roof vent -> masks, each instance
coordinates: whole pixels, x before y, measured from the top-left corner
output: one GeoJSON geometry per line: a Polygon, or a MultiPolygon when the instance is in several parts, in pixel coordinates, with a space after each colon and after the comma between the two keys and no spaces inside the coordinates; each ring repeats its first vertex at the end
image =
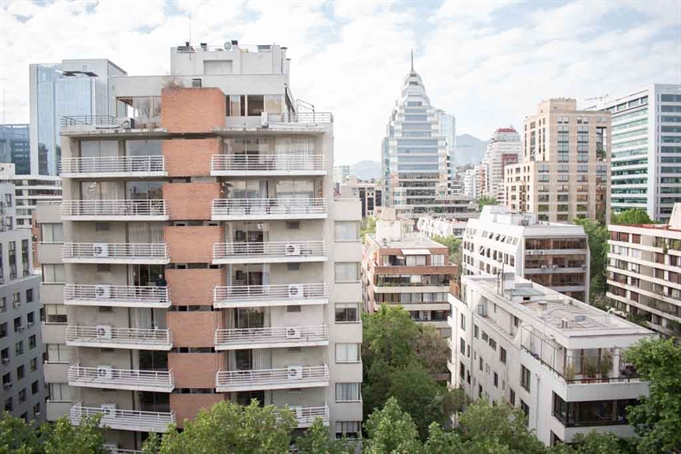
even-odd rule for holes
{"type": "Polygon", "coordinates": [[[574,322],[582,322],[586,320],[586,316],[584,315],[575,315],[574,318],[574,322]]]}

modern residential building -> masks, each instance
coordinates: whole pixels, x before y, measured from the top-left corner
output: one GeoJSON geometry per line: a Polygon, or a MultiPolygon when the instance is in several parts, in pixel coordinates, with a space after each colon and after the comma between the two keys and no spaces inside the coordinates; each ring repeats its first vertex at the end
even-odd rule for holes
{"type": "Polygon", "coordinates": [[[483,163],[486,167],[487,172],[483,194],[495,198],[498,204],[505,205],[504,170],[507,165],[518,163],[522,152],[522,144],[520,136],[512,126],[507,128],[500,128],[495,131],[488,143],[483,163]]]}
{"type": "Polygon", "coordinates": [[[117,102],[137,107],[127,113],[133,121],[110,117],[93,126],[88,119],[66,118],[62,130],[62,175],[64,182],[62,261],[64,265],[62,304],[66,307],[67,325],[44,335],[46,345],[66,344],[69,365],[65,382],[72,388],[67,413],[76,425],[85,414],[103,413],[107,440],[120,448],[139,449],[147,432],[163,432],[170,422],[180,427],[200,409],[226,399],[245,404],[256,398],[262,403],[294,408],[302,431],[319,415],[336,435],[358,436],[362,420],[361,359],[360,200],[333,197],[333,117],[330,113],[301,112],[291,94],[286,49],[274,44],[247,48],[234,41],[221,47],[184,45],[171,49],[171,76],[112,77],[117,102]]]}
{"type": "Polygon", "coordinates": [[[441,129],[441,135],[445,137],[447,150],[447,158],[446,162],[447,166],[447,179],[450,180],[454,179],[456,156],[455,154],[456,150],[456,121],[454,116],[442,110],[438,110],[441,129]]]}
{"type": "Polygon", "coordinates": [[[341,166],[333,166],[333,181],[336,185],[347,184],[350,178],[350,166],[346,165],[341,166]]]}
{"type": "Polygon", "coordinates": [[[467,226],[467,222],[450,219],[438,218],[429,216],[425,216],[418,219],[416,226],[419,232],[431,238],[434,236],[463,238],[467,226]]]}
{"type": "Polygon", "coordinates": [[[30,155],[29,128],[29,124],[5,124],[0,126],[0,163],[13,163],[15,166],[16,173],[22,175],[30,173],[30,155]]]}
{"type": "Polygon", "coordinates": [[[38,175],[16,175],[15,164],[0,164],[0,181],[7,181],[13,184],[15,191],[16,219],[16,227],[20,229],[32,229],[32,217],[38,202],[43,201],[59,201],[62,197],[62,187],[61,178],[56,176],[38,175]]]}
{"type": "Polygon", "coordinates": [[[640,208],[645,210],[652,219],[663,221],[669,220],[674,203],[681,202],[681,111],[681,84],[653,84],[644,89],[622,97],[608,101],[601,107],[612,114],[612,150],[611,175],[612,211],[617,213],[630,208],[640,208]]]}
{"type": "Polygon", "coordinates": [[[568,223],[579,216],[608,222],[610,213],[609,157],[611,137],[610,132],[610,116],[609,112],[578,110],[575,99],[558,98],[546,100],[539,103],[537,114],[527,117],[524,121],[522,162],[505,167],[506,206],[515,211],[536,213],[541,221],[568,223]]]}
{"type": "Polygon", "coordinates": [[[452,193],[447,180],[451,167],[448,162],[452,148],[454,119],[431,105],[420,75],[414,71],[413,60],[411,69],[404,79],[404,85],[400,99],[392,110],[382,145],[382,177],[384,185],[383,196],[383,206],[395,208],[398,215],[416,219],[422,215],[434,212],[446,215],[456,209],[444,198],[452,193]]]}
{"type": "Polygon", "coordinates": [[[353,197],[359,198],[361,205],[361,212],[362,218],[369,216],[374,216],[376,213],[376,207],[382,207],[382,185],[374,181],[361,181],[355,176],[350,176],[344,185],[352,191],[353,197]]]}
{"type": "Polygon", "coordinates": [[[41,175],[58,176],[61,153],[60,123],[63,116],[86,117],[96,122],[109,115],[124,117],[124,111],[116,109],[115,97],[111,90],[111,77],[125,75],[125,71],[107,59],[68,59],[59,63],[41,64],[30,64],[29,69],[30,121],[30,175],[41,175]]]}
{"type": "Polygon", "coordinates": [[[450,279],[457,275],[457,266],[450,263],[448,257],[449,253],[447,247],[411,230],[411,222],[403,222],[395,217],[395,210],[384,208],[382,218],[376,222],[376,233],[366,235],[362,261],[362,277],[365,308],[366,312],[375,312],[381,304],[401,305],[417,322],[431,325],[438,329],[443,337],[449,337],[449,327],[447,323],[450,308],[447,299],[450,279]]]}
{"type": "Polygon", "coordinates": [[[611,432],[621,436],[634,436],[634,429],[627,423],[626,408],[648,393],[647,384],[637,378],[635,368],[623,360],[623,352],[633,344],[654,334],[649,330],[510,273],[500,276],[463,276],[460,298],[450,294],[452,308],[449,320],[452,331],[450,368],[452,380],[451,386],[463,388],[471,399],[488,399],[490,403],[502,400],[522,409],[528,417],[529,427],[544,444],[551,445],[561,442],[571,442],[578,433],[611,432]]]}
{"type": "Polygon", "coordinates": [[[12,182],[2,181],[0,185],[0,373],[2,379],[2,387],[0,391],[2,410],[27,421],[34,420],[40,422],[44,420],[45,390],[43,379],[43,346],[39,321],[42,309],[39,290],[40,276],[32,274],[31,233],[28,229],[16,229],[15,191],[12,182]]]}
{"type": "Polygon", "coordinates": [[[479,219],[469,219],[462,243],[464,275],[498,275],[503,272],[512,272],[531,281],[584,302],[589,302],[590,258],[587,236],[582,226],[558,223],[539,222],[534,213],[515,213],[502,206],[484,206],[479,219]]]}
{"type": "Polygon", "coordinates": [[[681,338],[681,203],[675,203],[669,224],[641,225],[612,225],[608,226],[610,234],[608,261],[608,299],[623,316],[631,314],[648,325],[652,329],[664,335],[673,335],[681,338]]]}

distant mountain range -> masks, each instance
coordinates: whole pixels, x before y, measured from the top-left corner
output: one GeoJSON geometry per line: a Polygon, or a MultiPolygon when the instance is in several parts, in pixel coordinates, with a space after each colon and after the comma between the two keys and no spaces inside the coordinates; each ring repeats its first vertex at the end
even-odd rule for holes
{"type": "MultiPolygon", "coordinates": [[[[477,164],[483,161],[488,142],[467,134],[456,136],[457,143],[456,162],[456,166],[462,166],[470,164],[477,164]]],[[[355,175],[360,179],[364,180],[377,179],[381,178],[381,165],[379,161],[366,160],[362,160],[350,166],[350,174],[355,175]]]]}

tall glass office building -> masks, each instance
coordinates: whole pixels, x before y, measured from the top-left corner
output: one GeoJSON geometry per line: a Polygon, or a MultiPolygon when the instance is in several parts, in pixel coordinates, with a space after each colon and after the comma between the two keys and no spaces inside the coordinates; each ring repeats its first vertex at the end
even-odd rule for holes
{"type": "Polygon", "coordinates": [[[6,124],[0,126],[0,163],[11,163],[15,164],[15,173],[18,175],[30,174],[30,156],[29,133],[29,124],[6,124]]]}

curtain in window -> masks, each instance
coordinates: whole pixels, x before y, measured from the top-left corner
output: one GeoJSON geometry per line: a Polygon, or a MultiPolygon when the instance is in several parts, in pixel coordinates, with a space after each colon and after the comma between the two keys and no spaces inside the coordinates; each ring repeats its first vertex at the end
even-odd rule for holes
{"type": "Polygon", "coordinates": [[[336,383],[336,401],[340,402],[343,401],[356,401],[360,400],[360,390],[359,383],[336,383]]]}

